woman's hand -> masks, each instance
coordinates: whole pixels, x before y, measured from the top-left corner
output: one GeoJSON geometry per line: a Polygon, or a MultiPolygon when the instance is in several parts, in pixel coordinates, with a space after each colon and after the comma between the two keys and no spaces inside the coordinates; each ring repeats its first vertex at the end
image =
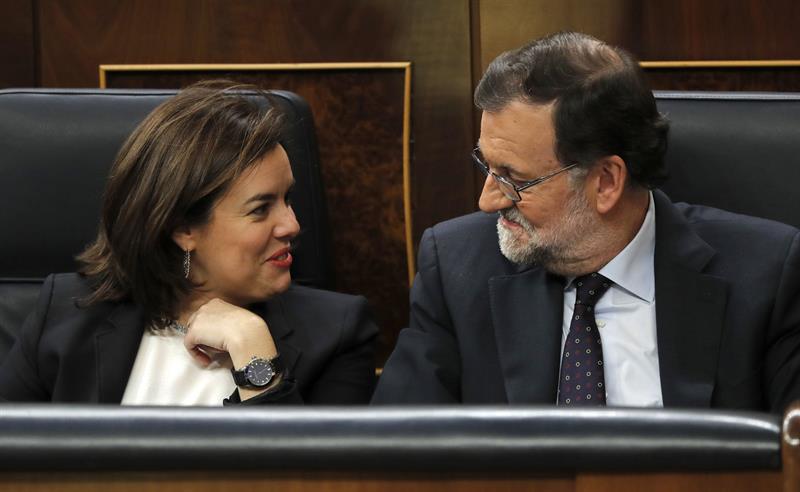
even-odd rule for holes
{"type": "MultiPolygon", "coordinates": [[[[235,369],[240,369],[248,364],[253,357],[272,359],[277,355],[277,350],[267,324],[262,318],[248,310],[216,298],[204,304],[192,314],[187,323],[187,332],[184,339],[185,347],[199,363],[205,366],[211,363],[215,355],[222,353],[228,353],[235,369]]],[[[273,386],[272,384],[267,388],[257,390],[239,389],[242,401],[273,386]]]]}

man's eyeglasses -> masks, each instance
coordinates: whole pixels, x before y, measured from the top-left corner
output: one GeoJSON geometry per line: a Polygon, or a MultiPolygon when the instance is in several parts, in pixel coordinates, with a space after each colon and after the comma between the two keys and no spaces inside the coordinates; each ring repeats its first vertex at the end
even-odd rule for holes
{"type": "Polygon", "coordinates": [[[517,184],[507,177],[501,176],[491,171],[488,165],[484,162],[479,148],[475,148],[472,152],[472,159],[477,168],[482,171],[486,176],[491,175],[495,182],[506,197],[515,203],[521,201],[521,197],[520,192],[539,184],[578,165],[578,163],[574,163],[543,176],[517,184]]]}

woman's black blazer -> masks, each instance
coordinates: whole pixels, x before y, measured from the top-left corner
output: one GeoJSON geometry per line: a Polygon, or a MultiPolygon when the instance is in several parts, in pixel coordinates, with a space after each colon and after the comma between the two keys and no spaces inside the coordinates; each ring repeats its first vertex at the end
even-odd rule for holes
{"type": "MultiPolygon", "coordinates": [[[[0,398],[10,401],[37,401],[103,403],[120,403],[135,360],[145,325],[142,310],[130,302],[105,302],[82,308],[77,302],[91,293],[88,281],[77,274],[50,275],[44,283],[35,309],[26,321],[19,339],[0,366],[0,398]]],[[[274,399],[253,399],[257,402],[300,404],[356,404],[368,402],[374,385],[374,344],[378,330],[370,319],[365,298],[297,286],[292,286],[285,292],[251,308],[266,320],[283,362],[295,384],[274,399]]]]}

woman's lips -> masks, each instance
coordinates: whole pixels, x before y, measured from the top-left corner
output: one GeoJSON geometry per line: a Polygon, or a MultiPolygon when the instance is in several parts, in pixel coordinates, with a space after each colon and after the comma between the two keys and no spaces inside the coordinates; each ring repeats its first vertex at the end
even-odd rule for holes
{"type": "Polygon", "coordinates": [[[274,266],[281,268],[288,268],[292,265],[293,258],[289,248],[283,248],[267,259],[267,262],[274,266]]]}

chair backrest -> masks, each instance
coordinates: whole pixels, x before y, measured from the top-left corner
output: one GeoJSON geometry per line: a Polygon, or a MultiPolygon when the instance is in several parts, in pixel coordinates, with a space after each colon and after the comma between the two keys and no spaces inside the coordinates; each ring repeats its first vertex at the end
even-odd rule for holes
{"type": "MultiPolygon", "coordinates": [[[[175,90],[11,89],[0,91],[0,271],[0,360],[10,347],[27,313],[31,311],[42,279],[50,273],[76,270],[74,258],[95,236],[98,224],[102,192],[108,171],[121,144],[139,122],[159,104],[175,94],[175,90]]],[[[302,228],[291,271],[296,282],[321,287],[332,286],[332,268],[329,252],[328,225],[312,114],[306,102],[296,94],[284,91],[270,91],[275,104],[288,116],[288,132],[282,144],[288,153],[297,184],[292,203],[302,228]]]]}
{"type": "Polygon", "coordinates": [[[781,93],[667,92],[655,91],[658,108],[672,121],[667,159],[671,176],[663,188],[672,200],[707,205],[739,213],[774,219],[800,228],[800,194],[796,185],[800,182],[800,94],[781,93]]]}

